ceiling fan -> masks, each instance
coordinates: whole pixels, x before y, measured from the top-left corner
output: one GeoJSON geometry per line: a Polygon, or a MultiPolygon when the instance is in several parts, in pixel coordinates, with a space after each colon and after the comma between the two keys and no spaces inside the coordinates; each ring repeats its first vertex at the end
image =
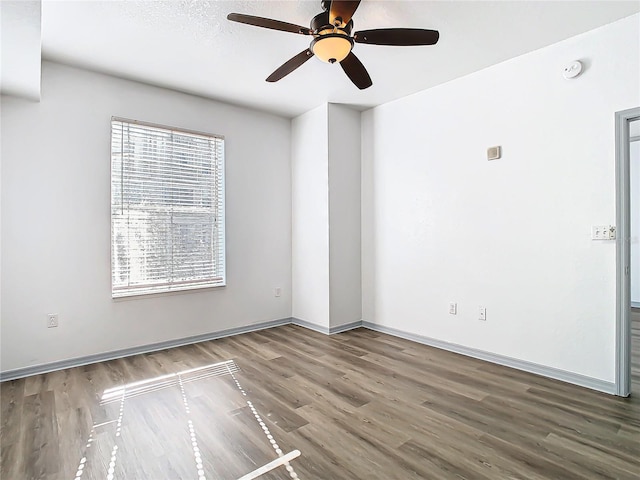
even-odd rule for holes
{"type": "Polygon", "coordinates": [[[438,43],[439,31],[413,28],[387,28],[358,31],[352,34],[353,24],[352,16],[360,4],[360,0],[321,0],[322,11],[310,21],[310,28],[267,18],[236,13],[231,13],[227,16],[228,20],[260,27],[293,33],[312,36],[311,46],[290,59],[272,73],[265,81],[275,82],[281,79],[299,67],[314,56],[327,63],[339,63],[350,80],[361,90],[372,86],[372,81],[364,66],[352,51],[355,43],[396,46],[431,45],[438,43]]]}

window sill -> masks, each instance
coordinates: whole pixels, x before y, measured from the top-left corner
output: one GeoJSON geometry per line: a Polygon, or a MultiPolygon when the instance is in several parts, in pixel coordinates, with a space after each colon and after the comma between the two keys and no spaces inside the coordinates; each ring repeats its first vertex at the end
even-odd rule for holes
{"type": "Polygon", "coordinates": [[[175,287],[168,289],[163,289],[140,291],[142,290],[126,291],[112,292],[112,300],[121,300],[146,298],[160,296],[173,295],[187,293],[191,292],[192,293],[206,291],[223,287],[226,287],[226,281],[225,283],[207,284],[175,287]]]}

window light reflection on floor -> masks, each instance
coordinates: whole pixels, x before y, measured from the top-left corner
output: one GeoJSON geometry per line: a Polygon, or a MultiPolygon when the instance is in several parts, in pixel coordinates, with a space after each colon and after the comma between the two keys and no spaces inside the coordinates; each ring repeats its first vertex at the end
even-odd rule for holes
{"type": "Polygon", "coordinates": [[[210,377],[230,376],[239,391],[246,400],[246,404],[278,457],[274,460],[241,477],[241,480],[248,480],[257,478],[283,465],[292,479],[299,479],[290,462],[301,455],[298,449],[285,454],[281,449],[243,388],[235,374],[240,371],[238,367],[233,360],[221,362],[142,380],[104,390],[100,400],[100,407],[116,402],[120,402],[117,420],[106,421],[98,424],[93,424],[74,480],[81,480],[88,464],[88,452],[96,440],[96,429],[105,426],[116,423],[115,436],[107,469],[106,479],[111,480],[115,479],[115,469],[122,428],[126,399],[158,391],[175,386],[180,389],[183,407],[187,416],[187,424],[194,457],[198,480],[206,480],[202,456],[198,443],[196,429],[191,417],[191,410],[185,389],[185,384],[210,377]]]}
{"type": "Polygon", "coordinates": [[[104,390],[101,400],[100,405],[104,405],[112,402],[119,401],[123,395],[127,398],[164,389],[174,386],[179,386],[180,382],[184,383],[188,383],[210,377],[229,375],[230,373],[240,371],[233,360],[228,361],[217,363],[195,368],[184,370],[180,372],[163,375],[152,378],[126,384],[125,385],[104,390]]]}

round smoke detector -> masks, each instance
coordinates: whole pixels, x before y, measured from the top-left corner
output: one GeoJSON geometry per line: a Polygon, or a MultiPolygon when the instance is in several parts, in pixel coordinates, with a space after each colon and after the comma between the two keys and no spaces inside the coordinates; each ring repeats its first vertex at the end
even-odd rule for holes
{"type": "Polygon", "coordinates": [[[582,73],[583,67],[582,63],[579,61],[574,61],[569,64],[564,68],[563,75],[564,79],[572,79],[578,77],[582,73]]]}

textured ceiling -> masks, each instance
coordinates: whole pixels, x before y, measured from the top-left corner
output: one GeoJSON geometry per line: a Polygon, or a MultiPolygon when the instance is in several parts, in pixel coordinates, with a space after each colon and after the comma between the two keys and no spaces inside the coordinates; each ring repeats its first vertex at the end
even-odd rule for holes
{"type": "Polygon", "coordinates": [[[227,13],[234,12],[262,16],[307,26],[313,16],[321,11],[320,1],[205,1],[185,0],[163,1],[42,1],[42,50],[43,58],[288,116],[296,116],[326,102],[337,102],[366,108],[408,95],[636,13],[640,10],[640,1],[497,1],[386,1],[364,0],[354,16],[355,30],[390,27],[416,27],[440,30],[440,43],[429,47],[390,47],[356,44],[354,52],[366,66],[373,80],[372,88],[361,91],[351,84],[338,65],[327,65],[314,58],[276,84],[267,83],[263,80],[285,61],[308,47],[310,37],[248,26],[227,21],[227,13]]]}

